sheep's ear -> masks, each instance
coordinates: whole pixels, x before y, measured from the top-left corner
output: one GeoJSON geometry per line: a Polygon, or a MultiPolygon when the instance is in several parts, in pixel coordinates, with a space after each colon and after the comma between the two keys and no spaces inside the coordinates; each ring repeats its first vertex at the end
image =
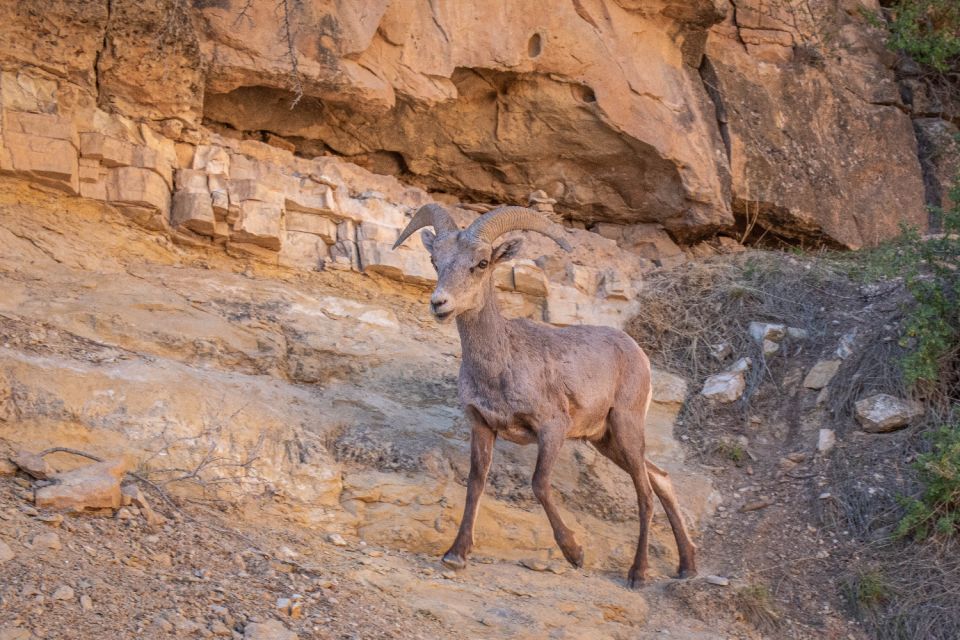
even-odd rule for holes
{"type": "Polygon", "coordinates": [[[495,247],[492,254],[492,262],[495,263],[511,259],[517,255],[523,243],[523,239],[515,239],[509,240],[495,247]]]}
{"type": "Polygon", "coordinates": [[[433,253],[433,248],[434,242],[436,238],[436,234],[428,229],[426,229],[421,232],[421,237],[423,244],[427,251],[431,254],[433,253]]]}

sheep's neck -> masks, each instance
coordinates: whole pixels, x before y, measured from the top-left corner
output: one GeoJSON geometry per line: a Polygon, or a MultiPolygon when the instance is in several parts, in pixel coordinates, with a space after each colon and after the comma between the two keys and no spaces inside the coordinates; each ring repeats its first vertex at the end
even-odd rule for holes
{"type": "Polygon", "coordinates": [[[509,350],[507,342],[507,320],[501,315],[496,303],[492,278],[487,284],[485,303],[480,309],[466,312],[457,317],[457,325],[460,338],[464,364],[469,364],[474,371],[490,377],[497,377],[506,368],[509,357],[509,350]]]}

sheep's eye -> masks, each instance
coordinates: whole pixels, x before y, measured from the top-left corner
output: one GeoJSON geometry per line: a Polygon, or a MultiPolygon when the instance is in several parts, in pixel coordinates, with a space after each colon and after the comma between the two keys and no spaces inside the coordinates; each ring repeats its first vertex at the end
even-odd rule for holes
{"type": "Polygon", "coordinates": [[[481,260],[477,265],[477,268],[481,269],[485,269],[488,265],[488,261],[484,259],[485,260],[481,260]]]}

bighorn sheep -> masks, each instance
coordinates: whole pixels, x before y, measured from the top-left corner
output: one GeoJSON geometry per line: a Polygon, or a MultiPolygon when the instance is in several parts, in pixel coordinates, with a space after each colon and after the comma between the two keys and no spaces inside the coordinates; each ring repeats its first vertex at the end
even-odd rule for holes
{"type": "Polygon", "coordinates": [[[442,558],[447,567],[462,568],[473,545],[473,528],[492,457],[494,441],[498,436],[518,444],[538,443],[538,457],[532,481],[533,492],[545,510],[558,545],[571,565],[582,567],[584,551],[563,521],[552,496],[549,477],[565,439],[586,440],[631,476],[638,497],[640,530],[636,555],[627,579],[631,589],[642,585],[646,577],[648,536],[655,492],[666,511],[679,551],[679,577],[695,575],[695,548],[686,529],[667,473],[645,459],[644,423],[651,397],[651,371],[648,357],[626,333],[609,327],[577,326],[558,328],[525,319],[506,320],[497,309],[492,278],[493,266],[516,255],[523,240],[513,239],[493,247],[494,240],[511,231],[525,229],[545,234],[566,250],[571,251],[563,230],[532,209],[510,206],[499,207],[479,217],[466,229],[460,230],[444,207],[432,203],[421,207],[395,242],[394,250],[417,230],[431,225],[436,233],[426,230],[421,234],[439,278],[429,303],[432,313],[441,324],[456,319],[463,351],[458,383],[458,397],[471,426],[471,462],[464,513],[456,540],[442,558]]]}

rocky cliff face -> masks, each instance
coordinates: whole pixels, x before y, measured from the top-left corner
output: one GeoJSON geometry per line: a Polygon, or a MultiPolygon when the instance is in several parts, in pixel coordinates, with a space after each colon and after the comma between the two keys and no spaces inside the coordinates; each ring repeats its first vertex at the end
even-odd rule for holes
{"type": "MultiPolygon", "coordinates": [[[[281,3],[235,0],[212,2],[106,0],[41,4],[30,0],[5,7],[0,33],[6,110],[47,114],[57,121],[7,115],[2,170],[59,175],[77,191],[65,145],[84,130],[124,138],[91,115],[102,112],[140,122],[174,144],[189,146],[209,141],[212,130],[235,140],[260,140],[305,158],[331,154],[425,190],[445,201],[526,203],[529,193],[542,190],[572,226],[660,224],[679,242],[750,229],[792,241],[853,247],[874,243],[895,233],[901,221],[924,226],[926,204],[942,200],[943,180],[929,161],[931,145],[948,144],[940,129],[953,127],[923,96],[922,85],[909,79],[898,87],[890,56],[863,14],[878,8],[873,0],[763,1],[758,0],[628,1],[577,0],[545,10],[535,2],[421,3],[383,0],[358,7],[333,0],[281,3]],[[63,166],[37,169],[22,154],[56,155],[63,166]],[[36,137],[18,154],[22,135],[36,137]]],[[[195,168],[186,148],[170,155],[170,168],[195,168]]],[[[165,215],[161,183],[145,178],[165,215]]]]}

